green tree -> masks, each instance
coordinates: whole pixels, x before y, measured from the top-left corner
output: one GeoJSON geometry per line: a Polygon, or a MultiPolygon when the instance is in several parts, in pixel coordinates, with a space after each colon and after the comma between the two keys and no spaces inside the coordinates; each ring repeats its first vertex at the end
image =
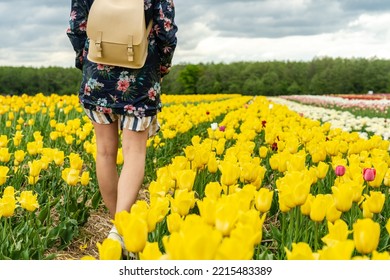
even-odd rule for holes
{"type": "Polygon", "coordinates": [[[188,64],[190,65],[186,65],[184,69],[179,73],[178,80],[182,85],[184,89],[184,93],[187,94],[197,94],[198,92],[198,81],[199,81],[202,70],[202,69],[200,65],[196,65],[188,64]]]}

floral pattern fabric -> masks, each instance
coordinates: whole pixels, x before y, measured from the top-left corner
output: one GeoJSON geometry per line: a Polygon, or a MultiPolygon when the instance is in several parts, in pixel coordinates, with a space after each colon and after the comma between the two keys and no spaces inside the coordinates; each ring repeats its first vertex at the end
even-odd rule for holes
{"type": "Polygon", "coordinates": [[[160,98],[161,90],[160,82],[162,77],[169,73],[174,52],[177,42],[177,27],[174,21],[175,11],[173,0],[144,0],[145,14],[146,23],[153,19],[153,27],[149,37],[148,55],[144,66],[140,69],[133,69],[93,63],[87,59],[89,42],[86,32],[88,13],[94,0],[72,0],[69,25],[67,33],[76,55],[75,66],[83,72],[79,95],[80,101],[86,109],[105,113],[135,116],[139,118],[156,115],[162,106],[160,98]]]}

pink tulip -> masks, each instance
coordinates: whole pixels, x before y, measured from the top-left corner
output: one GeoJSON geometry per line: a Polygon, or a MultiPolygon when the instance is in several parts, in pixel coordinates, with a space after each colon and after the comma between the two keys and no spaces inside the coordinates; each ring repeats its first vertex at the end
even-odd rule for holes
{"type": "Polygon", "coordinates": [[[373,181],[375,178],[376,174],[376,170],[373,168],[364,168],[363,171],[363,177],[365,181],[373,181]]]}
{"type": "Polygon", "coordinates": [[[345,166],[341,165],[337,165],[339,166],[336,166],[335,171],[336,176],[343,176],[345,174],[346,170],[345,166]]]}

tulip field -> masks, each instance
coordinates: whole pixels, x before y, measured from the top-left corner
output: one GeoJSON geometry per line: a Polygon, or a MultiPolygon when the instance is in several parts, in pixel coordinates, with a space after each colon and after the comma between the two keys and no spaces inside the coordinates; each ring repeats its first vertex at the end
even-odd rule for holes
{"type": "MultiPolygon", "coordinates": [[[[124,251],[118,241],[106,238],[96,242],[97,256],[86,254],[79,259],[118,260],[122,259],[163,260],[390,260],[390,138],[389,104],[374,110],[353,106],[324,105],[325,101],[336,97],[324,96],[319,104],[305,105],[304,100],[290,100],[286,97],[245,96],[238,94],[214,94],[210,95],[162,95],[163,109],[157,117],[162,128],[156,136],[148,140],[146,168],[143,188],[147,194],[135,203],[130,211],[117,213],[112,222],[124,238],[124,251]]],[[[96,146],[93,127],[80,106],[77,95],[37,94],[32,96],[1,95],[0,103],[0,259],[25,260],[56,259],[56,251],[65,250],[76,240],[94,210],[103,207],[96,180],[95,167],[96,146]]],[[[124,160],[119,148],[117,162],[119,170],[124,160]]]]}

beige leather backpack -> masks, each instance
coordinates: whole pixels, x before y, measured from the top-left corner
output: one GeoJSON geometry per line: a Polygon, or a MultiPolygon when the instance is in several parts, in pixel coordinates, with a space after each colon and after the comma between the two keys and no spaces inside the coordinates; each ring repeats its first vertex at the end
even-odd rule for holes
{"type": "Polygon", "coordinates": [[[144,0],[95,0],[91,7],[88,18],[86,31],[87,35],[90,40],[89,47],[88,59],[93,62],[103,64],[138,69],[144,65],[147,56],[148,46],[148,38],[152,25],[152,19],[147,27],[145,24],[144,5],[144,0]]]}

